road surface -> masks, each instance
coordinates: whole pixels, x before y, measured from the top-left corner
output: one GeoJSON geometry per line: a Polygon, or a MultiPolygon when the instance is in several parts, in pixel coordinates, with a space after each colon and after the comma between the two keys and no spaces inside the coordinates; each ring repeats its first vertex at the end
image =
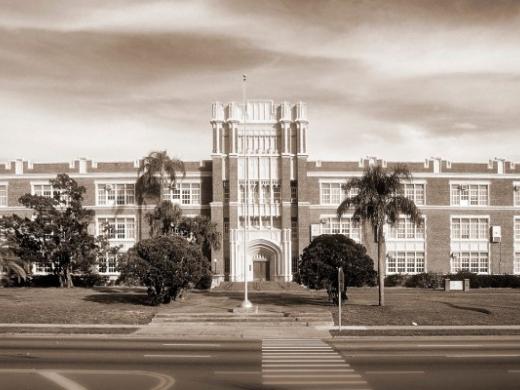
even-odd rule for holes
{"type": "Polygon", "coordinates": [[[0,390],[36,389],[41,390],[83,390],[126,389],[130,390],[205,389],[397,389],[520,389],[520,337],[449,337],[367,338],[326,340],[312,339],[267,339],[256,341],[197,341],[166,339],[104,338],[10,337],[0,337],[0,390]]]}

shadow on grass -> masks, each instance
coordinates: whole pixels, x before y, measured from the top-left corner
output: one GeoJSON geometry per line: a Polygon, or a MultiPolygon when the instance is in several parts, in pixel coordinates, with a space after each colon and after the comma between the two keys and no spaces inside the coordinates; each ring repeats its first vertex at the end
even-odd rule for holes
{"type": "Polygon", "coordinates": [[[99,303],[106,304],[129,304],[145,306],[149,306],[146,294],[124,293],[109,293],[105,294],[98,294],[88,295],[82,299],[86,301],[99,303]]]}
{"type": "MultiPolygon", "coordinates": [[[[331,305],[326,298],[307,296],[299,294],[262,292],[262,293],[252,291],[249,293],[249,297],[255,304],[262,305],[270,305],[284,307],[299,305],[319,306],[324,307],[330,307],[331,305]]],[[[205,293],[209,296],[218,297],[225,297],[238,303],[242,301],[244,296],[243,292],[227,291],[225,292],[217,292],[205,293]]]]}
{"type": "Polygon", "coordinates": [[[461,310],[464,310],[477,312],[488,315],[490,315],[493,313],[489,310],[484,308],[465,306],[462,306],[447,302],[440,301],[436,301],[438,302],[453,308],[461,310]]]}

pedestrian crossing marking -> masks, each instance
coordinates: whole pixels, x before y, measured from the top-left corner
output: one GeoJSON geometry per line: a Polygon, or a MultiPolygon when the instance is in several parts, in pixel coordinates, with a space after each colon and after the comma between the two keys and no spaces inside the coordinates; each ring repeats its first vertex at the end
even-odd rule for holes
{"type": "Polygon", "coordinates": [[[370,390],[368,384],[349,364],[345,362],[343,357],[330,346],[320,339],[263,339],[262,344],[262,375],[263,385],[276,386],[280,389],[297,387],[301,389],[318,387],[323,390],[337,388],[340,384],[342,389],[357,389],[370,390]]]}

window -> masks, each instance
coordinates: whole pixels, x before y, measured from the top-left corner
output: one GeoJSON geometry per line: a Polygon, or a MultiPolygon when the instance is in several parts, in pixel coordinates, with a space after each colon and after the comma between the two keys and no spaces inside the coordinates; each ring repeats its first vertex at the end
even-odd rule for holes
{"type": "Polygon", "coordinates": [[[0,207],[5,207],[8,205],[7,200],[7,185],[0,185],[0,207]]]}
{"type": "Polygon", "coordinates": [[[97,185],[97,205],[102,206],[129,205],[133,205],[135,202],[135,185],[128,183],[103,183],[97,185]]]}
{"type": "MultiPolygon", "coordinates": [[[[327,183],[320,183],[320,204],[328,204],[337,206],[341,202],[345,199],[347,195],[343,187],[344,184],[340,182],[331,182],[327,183]]],[[[359,192],[357,188],[351,188],[347,196],[351,197],[356,196],[359,192]]]]}
{"type": "Polygon", "coordinates": [[[320,183],[320,203],[323,204],[339,205],[339,203],[343,200],[344,196],[344,192],[342,188],[342,183],[320,183]]]}
{"type": "Polygon", "coordinates": [[[167,189],[164,194],[164,198],[173,202],[181,203],[183,205],[199,205],[201,198],[201,192],[200,183],[176,183],[176,184],[174,189],[167,189]]]}
{"type": "Polygon", "coordinates": [[[228,240],[229,238],[229,218],[224,218],[223,225],[223,235],[225,240],[228,240]]]}
{"type": "Polygon", "coordinates": [[[514,240],[519,242],[520,244],[520,217],[515,217],[514,222],[514,240]]]}
{"type": "Polygon", "coordinates": [[[53,197],[53,189],[52,185],[48,184],[34,184],[33,187],[33,195],[35,195],[47,197],[53,197]]]}
{"type": "Polygon", "coordinates": [[[280,184],[276,183],[274,183],[272,187],[273,193],[273,198],[275,203],[279,203],[281,198],[281,193],[280,184]]]}
{"type": "Polygon", "coordinates": [[[116,255],[109,255],[103,259],[99,259],[98,264],[98,272],[101,273],[116,273],[117,271],[117,259],[116,255]]]}
{"type": "Polygon", "coordinates": [[[489,240],[489,223],[487,218],[469,217],[455,217],[451,219],[451,240],[489,240]]]}
{"type": "Polygon", "coordinates": [[[515,251],[514,258],[514,273],[516,274],[520,274],[520,251],[515,251]]]}
{"type": "Polygon", "coordinates": [[[408,198],[414,201],[416,205],[425,205],[425,184],[407,183],[403,185],[403,195],[408,198]]]}
{"type": "Polygon", "coordinates": [[[425,225],[424,221],[420,226],[416,226],[415,224],[411,222],[409,218],[402,217],[398,219],[394,226],[389,226],[388,237],[390,239],[396,240],[417,239],[424,239],[425,235],[425,225]]]}
{"type": "Polygon", "coordinates": [[[337,217],[329,217],[325,218],[322,218],[321,230],[321,234],[343,234],[354,240],[359,242],[361,239],[361,231],[360,224],[348,217],[343,217],[339,221],[337,217]]]}
{"type": "Polygon", "coordinates": [[[223,180],[223,198],[224,202],[229,202],[230,198],[230,192],[229,185],[229,181],[225,180],[224,182],[223,180]]]}
{"type": "Polygon", "coordinates": [[[296,218],[292,218],[291,221],[291,238],[294,242],[295,241],[298,239],[298,222],[296,218]]]}
{"type": "Polygon", "coordinates": [[[513,188],[513,194],[514,206],[520,206],[520,183],[514,183],[513,188]]]}
{"type": "Polygon", "coordinates": [[[37,273],[44,274],[48,273],[52,273],[53,269],[52,264],[48,262],[35,262],[34,265],[34,272],[37,273]]]}
{"type": "Polygon", "coordinates": [[[451,205],[460,206],[485,206],[489,205],[489,200],[488,191],[489,187],[488,184],[451,184],[451,205]]]}
{"type": "Polygon", "coordinates": [[[108,239],[123,240],[131,240],[135,239],[135,222],[134,218],[116,217],[118,218],[98,218],[98,228],[100,233],[106,232],[108,239]]]}
{"type": "Polygon", "coordinates": [[[297,202],[298,196],[298,192],[297,181],[291,181],[290,185],[290,189],[291,193],[290,196],[291,196],[290,200],[292,204],[296,204],[297,202]]]}
{"type": "Polygon", "coordinates": [[[392,251],[387,253],[387,259],[386,263],[387,267],[387,274],[398,273],[420,273],[425,272],[425,256],[423,251],[392,251]]]}
{"type": "Polygon", "coordinates": [[[464,251],[452,253],[451,260],[451,273],[456,273],[460,271],[468,271],[476,273],[488,273],[489,268],[488,253],[486,252],[464,251]]]}

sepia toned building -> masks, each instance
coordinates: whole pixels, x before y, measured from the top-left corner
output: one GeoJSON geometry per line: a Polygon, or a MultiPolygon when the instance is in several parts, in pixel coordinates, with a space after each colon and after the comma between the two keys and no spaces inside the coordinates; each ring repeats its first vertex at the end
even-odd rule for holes
{"type": "MultiPolygon", "coordinates": [[[[361,176],[367,167],[378,164],[390,169],[397,164],[406,164],[412,173],[413,180],[404,184],[403,193],[414,200],[424,214],[424,224],[418,228],[402,217],[395,226],[386,228],[387,273],[452,272],[463,270],[480,273],[520,273],[520,164],[496,158],[485,163],[450,162],[439,158],[430,158],[422,162],[388,162],[371,156],[357,161],[309,161],[307,135],[310,130],[305,102],[276,104],[270,100],[249,100],[245,106],[241,103],[213,103],[211,112],[212,150],[211,159],[198,162],[186,162],[186,176],[178,180],[176,187],[163,194],[163,198],[179,204],[186,216],[205,215],[215,222],[222,233],[222,248],[212,253],[212,266],[216,280],[242,281],[244,277],[244,254],[246,254],[248,279],[290,281],[296,269],[298,257],[313,238],[321,234],[344,234],[365,245],[374,259],[376,249],[370,227],[359,225],[347,213],[338,221],[336,208],[345,196],[342,187],[350,178],[361,176]]],[[[139,239],[139,225],[135,189],[139,160],[128,162],[97,162],[83,158],[67,163],[34,163],[20,159],[0,164],[0,215],[16,213],[27,216],[30,212],[17,202],[24,193],[52,196],[50,181],[59,173],[66,173],[86,188],[85,205],[96,212],[90,228],[91,234],[100,234],[103,225],[110,225],[109,238],[126,250],[139,239]]],[[[99,265],[99,272],[114,277],[118,276],[114,259],[99,265]]],[[[50,272],[48,266],[35,264],[33,271],[37,273],[50,272]]],[[[157,200],[143,206],[146,212],[152,210],[157,200]]],[[[147,237],[147,227],[142,223],[142,238],[147,237]]]]}

